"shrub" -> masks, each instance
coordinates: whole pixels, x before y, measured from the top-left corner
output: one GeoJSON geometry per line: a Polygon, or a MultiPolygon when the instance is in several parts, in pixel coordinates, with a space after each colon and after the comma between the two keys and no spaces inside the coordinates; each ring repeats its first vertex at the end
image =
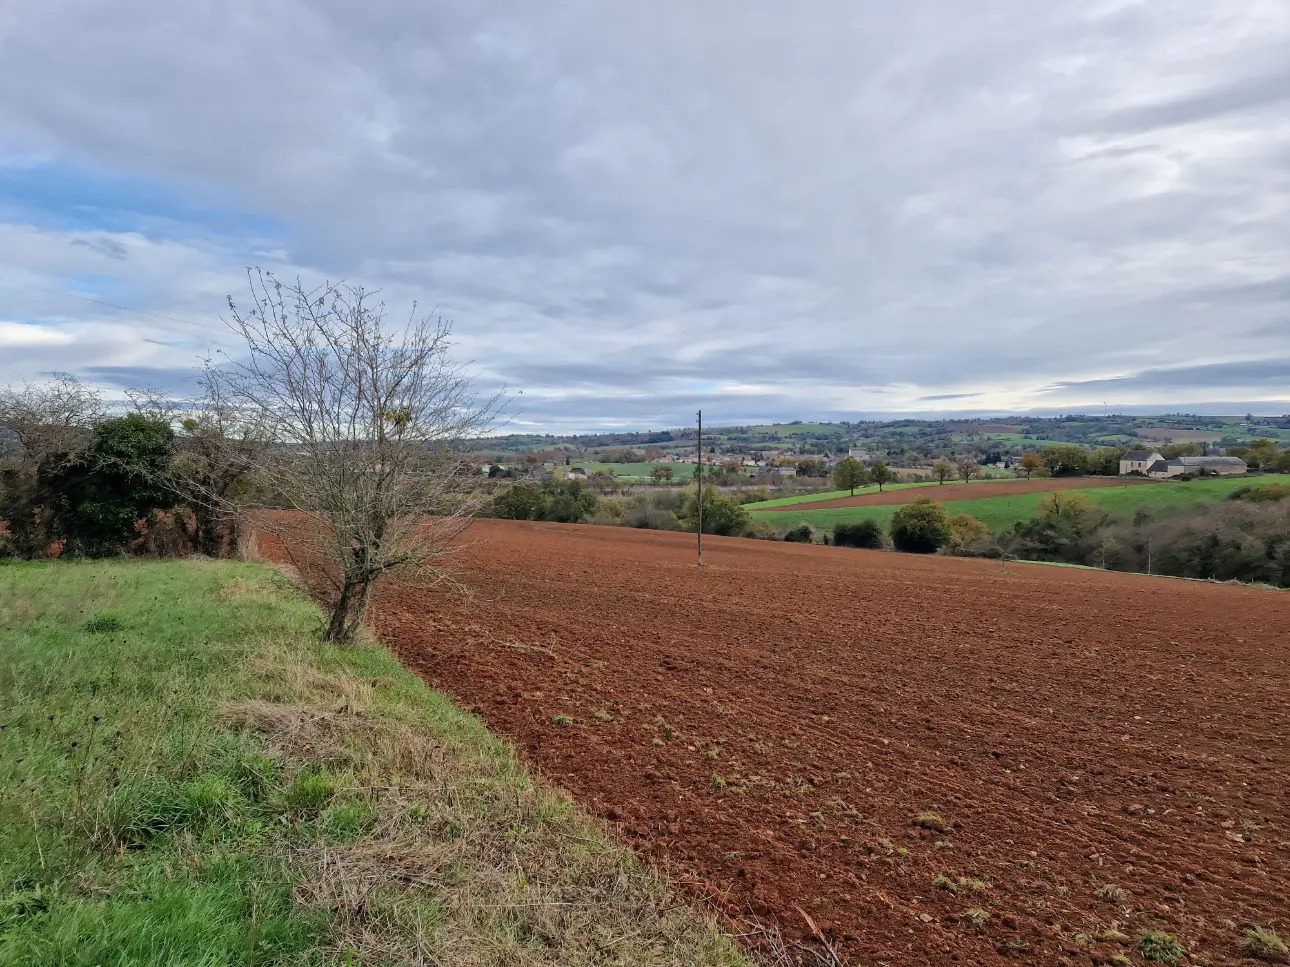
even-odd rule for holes
{"type": "Polygon", "coordinates": [[[952,539],[948,515],[941,504],[928,498],[922,498],[900,508],[892,516],[891,537],[896,550],[914,553],[935,553],[952,539]]]}
{"type": "Polygon", "coordinates": [[[813,543],[814,539],[814,532],[810,525],[804,523],[795,527],[791,528],[783,534],[782,540],[788,542],[813,543]]]}
{"type": "MultiPolygon", "coordinates": [[[[751,520],[749,513],[736,499],[721,496],[716,487],[705,486],[703,490],[703,500],[702,515],[704,532],[718,535],[737,536],[745,531],[751,520]]],[[[692,530],[697,528],[699,510],[697,488],[692,488],[687,494],[679,516],[692,530]]]]}
{"type": "Polygon", "coordinates": [[[1290,485],[1283,484],[1278,482],[1271,482],[1263,485],[1251,487],[1243,487],[1229,495],[1231,499],[1237,499],[1249,502],[1273,502],[1290,498],[1290,485]]]}
{"type": "Polygon", "coordinates": [[[540,519],[547,503],[540,489],[529,484],[516,484],[503,491],[493,499],[491,510],[498,518],[518,520],[533,520],[540,519]]]}
{"type": "Polygon", "coordinates": [[[950,538],[945,548],[954,553],[959,553],[983,548],[989,541],[990,535],[988,527],[980,520],[968,514],[960,514],[948,518],[950,538]]]}
{"type": "Polygon", "coordinates": [[[1290,960],[1290,949],[1276,932],[1251,926],[1243,931],[1242,953],[1247,957],[1278,963],[1284,963],[1290,960]]]}
{"type": "Polygon", "coordinates": [[[833,542],[838,546],[846,546],[859,548],[880,549],[884,547],[884,536],[881,528],[876,522],[867,520],[853,523],[840,523],[835,525],[833,533],[833,542]]]}
{"type": "Polygon", "coordinates": [[[64,539],[64,556],[106,557],[121,553],[139,536],[136,524],[174,503],[174,496],[164,485],[174,433],[168,424],[136,413],[122,418],[103,421],[95,427],[92,442],[85,452],[69,459],[44,463],[38,472],[43,484],[54,497],[55,516],[54,537],[64,539]]]}
{"type": "Polygon", "coordinates": [[[1139,935],[1137,946],[1139,953],[1148,961],[1172,965],[1179,963],[1185,955],[1185,950],[1176,937],[1167,933],[1144,930],[1139,935]]]}

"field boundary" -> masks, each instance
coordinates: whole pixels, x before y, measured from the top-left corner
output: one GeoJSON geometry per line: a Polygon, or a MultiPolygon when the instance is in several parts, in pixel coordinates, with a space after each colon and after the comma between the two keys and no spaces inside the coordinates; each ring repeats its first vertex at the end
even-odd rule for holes
{"type": "Polygon", "coordinates": [[[0,682],[7,749],[20,753],[0,764],[0,786],[24,791],[0,804],[0,909],[6,920],[0,960],[7,963],[94,963],[129,954],[137,963],[205,964],[215,955],[232,963],[251,949],[274,962],[463,964],[568,965],[700,963],[744,967],[756,962],[719,928],[714,915],[681,901],[673,888],[557,790],[532,776],[509,743],[412,674],[369,638],[353,649],[325,645],[318,636],[321,613],[266,564],[188,561],[6,564],[0,642],[8,663],[0,682]]]}

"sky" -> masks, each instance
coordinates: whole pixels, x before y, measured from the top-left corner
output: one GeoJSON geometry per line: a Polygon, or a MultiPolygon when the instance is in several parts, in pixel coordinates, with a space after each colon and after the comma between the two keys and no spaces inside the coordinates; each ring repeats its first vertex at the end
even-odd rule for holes
{"type": "Polygon", "coordinates": [[[229,295],[244,295],[248,265],[313,284],[342,280],[379,290],[398,315],[414,300],[454,321],[457,358],[472,363],[482,388],[507,387],[512,430],[554,433],[686,425],[701,406],[709,424],[886,414],[1196,411],[1290,413],[1290,5],[1284,0],[980,0],[812,0],[793,4],[728,0],[514,0],[311,0],[0,1],[0,385],[67,370],[116,394],[134,385],[188,392],[201,357],[239,350],[221,319],[229,295]]]}

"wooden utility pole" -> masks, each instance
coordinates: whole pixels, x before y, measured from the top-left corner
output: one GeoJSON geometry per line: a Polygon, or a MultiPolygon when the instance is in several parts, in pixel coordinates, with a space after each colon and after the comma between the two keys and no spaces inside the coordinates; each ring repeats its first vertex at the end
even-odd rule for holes
{"type": "Polygon", "coordinates": [[[697,452],[698,458],[696,465],[697,497],[697,560],[698,566],[702,566],[703,503],[703,482],[702,478],[703,468],[702,433],[702,412],[700,408],[697,415],[698,419],[697,452]]]}

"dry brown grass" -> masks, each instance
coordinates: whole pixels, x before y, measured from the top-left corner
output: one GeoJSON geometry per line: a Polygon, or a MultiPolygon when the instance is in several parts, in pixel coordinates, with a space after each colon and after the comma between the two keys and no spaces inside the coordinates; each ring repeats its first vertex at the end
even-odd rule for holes
{"type": "MultiPolygon", "coordinates": [[[[682,900],[664,880],[577,811],[561,793],[531,779],[511,748],[437,693],[430,692],[370,643],[356,649],[333,649],[301,637],[267,637],[246,670],[247,697],[223,709],[222,722],[231,729],[253,732],[285,773],[323,769],[334,782],[335,795],[318,820],[320,836],[292,850],[302,879],[297,900],[332,911],[337,952],[365,963],[515,967],[602,965],[748,965],[757,961],[723,932],[714,916],[682,900]],[[325,832],[331,816],[362,816],[362,830],[351,836],[325,832]]],[[[254,602],[282,591],[238,580],[226,592],[254,602]]],[[[787,964],[792,953],[772,957],[787,964]]]]}

